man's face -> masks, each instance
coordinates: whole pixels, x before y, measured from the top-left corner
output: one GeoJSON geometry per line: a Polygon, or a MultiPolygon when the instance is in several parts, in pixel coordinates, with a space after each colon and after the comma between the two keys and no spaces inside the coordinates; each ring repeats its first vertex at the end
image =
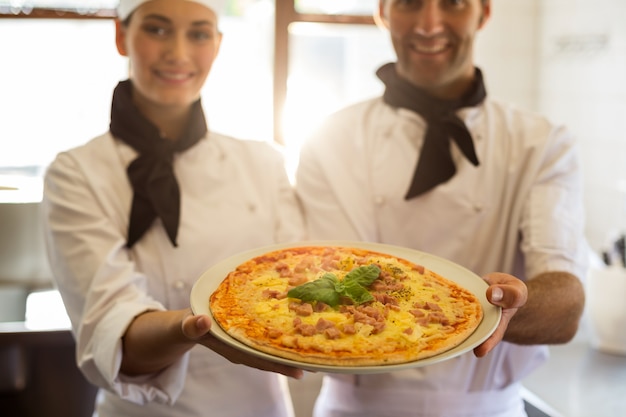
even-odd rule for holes
{"type": "Polygon", "coordinates": [[[426,90],[436,97],[447,99],[453,99],[462,95],[471,83],[474,75],[473,46],[477,32],[484,24],[490,13],[490,1],[472,0],[380,0],[380,14],[390,33],[392,42],[397,55],[397,70],[399,75],[418,87],[426,90]]]}

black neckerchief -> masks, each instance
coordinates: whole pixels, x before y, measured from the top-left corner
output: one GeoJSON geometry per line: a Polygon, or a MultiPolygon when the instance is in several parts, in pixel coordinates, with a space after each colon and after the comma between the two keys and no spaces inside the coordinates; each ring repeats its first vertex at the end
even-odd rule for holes
{"type": "Polygon", "coordinates": [[[450,139],[455,141],[463,153],[475,166],[479,165],[471,135],[464,123],[454,112],[460,108],[476,106],[482,102],[486,96],[486,92],[481,71],[476,67],[474,82],[470,90],[457,100],[443,100],[435,98],[398,76],[393,62],[383,66],[377,71],[377,75],[383,82],[386,88],[382,99],[392,107],[399,107],[411,110],[421,115],[428,125],[420,155],[411,185],[405,197],[408,200],[430,190],[440,184],[449,180],[456,172],[456,168],[450,152],[450,139]]]}
{"type": "Polygon", "coordinates": [[[181,152],[191,147],[207,134],[207,126],[200,100],[193,103],[187,128],[183,136],[177,141],[168,140],[161,137],[158,128],[143,115],[132,101],[132,83],[127,80],[119,83],[113,92],[110,129],[113,136],[131,146],[140,155],[127,166],[127,173],[134,192],[128,230],[127,247],[132,247],[146,232],[157,217],[161,219],[172,245],[177,246],[176,241],[179,223],[180,209],[180,190],[173,169],[173,160],[175,152],[181,152]]]}

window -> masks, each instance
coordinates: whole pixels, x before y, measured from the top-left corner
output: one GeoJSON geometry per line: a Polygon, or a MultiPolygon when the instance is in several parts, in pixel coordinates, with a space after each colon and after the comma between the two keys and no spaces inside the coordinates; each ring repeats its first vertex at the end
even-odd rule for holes
{"type": "Polygon", "coordinates": [[[378,4],[378,0],[296,0],[295,5],[295,9],[298,13],[307,14],[335,15],[352,16],[372,16],[372,12],[378,4]]]}
{"type": "Polygon", "coordinates": [[[118,0],[0,0],[0,17],[9,18],[13,17],[22,18],[36,18],[40,17],[63,18],[77,18],[81,17],[92,18],[109,18],[115,15],[114,10],[118,3],[118,0]]]}
{"type": "MultiPolygon", "coordinates": [[[[242,138],[280,142],[286,145],[294,159],[303,138],[329,112],[348,103],[377,93],[381,87],[373,75],[376,67],[390,58],[391,49],[386,38],[373,23],[372,12],[378,0],[229,0],[228,14],[221,21],[225,41],[203,92],[203,101],[211,129],[242,138]]],[[[39,190],[18,196],[14,191],[21,188],[18,177],[39,178],[46,166],[59,151],[81,144],[108,130],[111,94],[116,84],[127,76],[127,60],[118,55],[115,47],[113,17],[117,0],[0,0],[0,38],[5,40],[3,55],[12,59],[0,67],[0,80],[3,92],[0,96],[0,187],[0,202],[15,199],[36,200],[39,190]]]]}
{"type": "Polygon", "coordinates": [[[388,36],[381,34],[381,29],[373,25],[296,22],[289,26],[289,59],[286,95],[281,128],[289,156],[289,168],[292,172],[297,164],[297,157],[301,145],[311,131],[330,113],[352,103],[382,93],[384,87],[375,75],[377,68],[383,64],[394,59],[388,36]]]}

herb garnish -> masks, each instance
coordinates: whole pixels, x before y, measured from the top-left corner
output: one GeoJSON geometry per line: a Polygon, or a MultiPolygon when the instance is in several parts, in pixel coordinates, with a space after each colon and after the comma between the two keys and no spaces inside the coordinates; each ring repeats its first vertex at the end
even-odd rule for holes
{"type": "Polygon", "coordinates": [[[361,304],[375,299],[373,297],[366,288],[370,285],[379,277],[381,270],[377,265],[373,264],[356,268],[347,273],[343,280],[339,280],[335,274],[330,273],[326,273],[316,280],[298,286],[288,291],[288,297],[295,298],[308,302],[315,301],[323,302],[333,307],[339,305],[342,297],[346,297],[352,300],[356,304],[361,304]]]}

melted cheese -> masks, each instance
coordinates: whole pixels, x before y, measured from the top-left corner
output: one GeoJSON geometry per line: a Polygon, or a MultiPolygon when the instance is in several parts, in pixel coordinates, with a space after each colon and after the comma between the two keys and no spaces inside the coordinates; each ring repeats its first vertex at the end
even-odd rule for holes
{"type": "Polygon", "coordinates": [[[360,357],[384,355],[388,352],[420,352],[421,357],[430,349],[438,349],[437,340],[445,340],[450,334],[462,330],[470,334],[473,328],[465,331],[464,325],[478,322],[483,314],[473,294],[460,289],[436,274],[406,261],[362,251],[345,250],[339,252],[336,248],[325,255],[312,256],[308,251],[295,252],[279,259],[268,257],[242,269],[235,280],[237,284],[231,294],[224,292],[223,298],[214,300],[234,310],[222,316],[220,323],[228,332],[229,326],[247,334],[241,340],[245,343],[253,343],[258,348],[270,347],[272,353],[283,348],[305,356],[313,352],[332,353],[336,355],[357,351],[360,357]],[[287,291],[291,288],[290,279],[296,274],[305,274],[308,281],[314,280],[326,272],[334,272],[340,280],[348,272],[357,266],[374,263],[382,269],[381,277],[390,283],[390,289],[383,291],[369,290],[374,294],[379,293],[392,298],[397,305],[386,306],[380,301],[368,302],[368,308],[372,307],[385,317],[385,327],[377,333],[373,325],[356,321],[353,314],[326,306],[323,311],[314,311],[308,315],[298,314],[293,307],[303,304],[300,300],[285,298],[287,291]],[[299,334],[296,322],[315,327],[320,319],[330,321],[340,332],[339,337],[329,338],[323,330],[310,335],[299,334]],[[354,329],[355,333],[344,332],[345,326],[354,329]]]}

